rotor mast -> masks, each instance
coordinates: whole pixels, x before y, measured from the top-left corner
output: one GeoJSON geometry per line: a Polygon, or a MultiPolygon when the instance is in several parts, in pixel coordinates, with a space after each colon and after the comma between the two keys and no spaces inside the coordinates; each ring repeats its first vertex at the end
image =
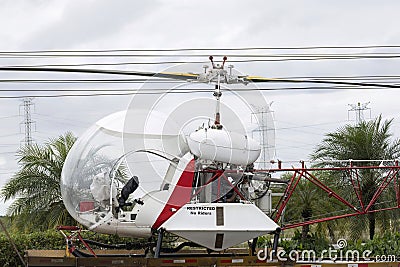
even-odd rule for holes
{"type": "Polygon", "coordinates": [[[217,129],[222,129],[220,114],[220,99],[222,95],[221,88],[221,74],[225,76],[224,65],[227,59],[226,55],[225,57],[224,55],[223,60],[221,67],[219,64],[216,65],[213,60],[213,56],[210,56],[209,58],[212,64],[213,70],[218,70],[217,75],[217,81],[213,95],[216,99],[215,119],[214,123],[214,127],[217,129]]]}

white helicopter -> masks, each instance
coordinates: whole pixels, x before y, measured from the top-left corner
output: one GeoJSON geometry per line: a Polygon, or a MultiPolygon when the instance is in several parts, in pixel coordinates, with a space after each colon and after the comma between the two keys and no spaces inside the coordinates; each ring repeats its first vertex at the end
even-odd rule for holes
{"type": "MultiPolygon", "coordinates": [[[[68,72],[141,76],[172,79],[210,84],[215,84],[213,95],[216,101],[213,123],[184,135],[168,124],[162,132],[155,130],[166,123],[161,114],[136,108],[110,115],[98,121],[77,140],[69,153],[63,168],[61,183],[61,189],[64,203],[69,213],[80,223],[93,231],[129,237],[150,237],[158,234],[155,256],[160,256],[163,233],[169,232],[214,251],[220,251],[265,234],[274,233],[274,247],[276,248],[280,230],[280,226],[270,218],[252,201],[253,181],[261,183],[276,182],[267,175],[252,173],[252,165],[259,157],[261,149],[257,142],[242,132],[230,132],[221,122],[221,84],[240,84],[274,82],[315,83],[398,88],[398,85],[340,81],[277,79],[236,75],[225,69],[226,56],[220,65],[214,63],[211,56],[212,68],[200,74],[172,72],[153,73],[149,72],[84,69],[70,69],[43,67],[0,67],[0,71],[68,72]],[[161,177],[158,181],[159,186],[157,190],[147,191],[139,198],[135,198],[136,194],[149,178],[161,177]],[[152,165],[153,172],[137,175],[144,163],[152,165]],[[158,171],[162,164],[167,171],[158,171]],[[161,159],[164,163],[153,165],[161,159]],[[131,179],[126,179],[126,173],[131,175],[131,179]],[[150,117],[152,127],[148,127],[150,117]]],[[[140,101],[135,103],[140,107],[140,101]]]]}
{"type": "Polygon", "coordinates": [[[177,78],[205,83],[215,83],[214,95],[216,102],[214,122],[206,127],[201,127],[187,135],[166,130],[161,133],[148,130],[149,116],[153,118],[152,125],[162,125],[162,115],[153,112],[149,114],[140,109],[136,109],[114,113],[100,120],[77,140],[68,155],[62,171],[61,190],[64,203],[69,213],[80,223],[92,231],[129,237],[150,237],[157,233],[158,240],[154,256],[159,257],[163,232],[169,232],[213,251],[220,251],[268,233],[279,233],[280,227],[251,201],[254,188],[250,188],[254,179],[261,183],[270,181],[268,175],[251,173],[253,164],[259,157],[261,150],[259,143],[245,134],[228,131],[221,123],[220,107],[221,83],[231,84],[242,83],[247,84],[248,80],[230,73],[224,69],[225,56],[221,65],[214,63],[211,56],[212,68],[201,74],[159,73],[154,76],[166,78],[177,78]],[[146,193],[139,199],[132,199],[132,194],[147,177],[136,176],[138,167],[134,163],[149,162],[156,159],[167,162],[166,171],[161,174],[157,170],[147,176],[161,176],[158,189],[146,193]],[[124,179],[122,173],[127,170],[133,176],[129,179],[124,179]],[[121,150],[121,139],[124,144],[121,150]],[[248,223],[242,222],[249,219],[248,223]]]}

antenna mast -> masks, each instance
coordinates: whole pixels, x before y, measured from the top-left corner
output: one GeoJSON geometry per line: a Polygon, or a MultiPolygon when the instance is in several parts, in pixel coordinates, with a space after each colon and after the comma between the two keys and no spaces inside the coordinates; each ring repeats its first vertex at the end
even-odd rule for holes
{"type": "Polygon", "coordinates": [[[269,107],[270,106],[263,106],[261,107],[252,105],[253,107],[254,112],[252,112],[252,117],[254,116],[258,122],[258,126],[254,131],[253,129],[253,133],[258,133],[260,138],[261,153],[260,158],[259,166],[258,167],[262,169],[267,169],[268,165],[267,161],[271,159],[267,150],[271,148],[271,146],[268,141],[268,135],[270,130],[272,129],[270,125],[268,125],[268,113],[272,112],[269,107]]]}
{"type": "Polygon", "coordinates": [[[348,113],[354,111],[356,115],[356,123],[358,124],[363,121],[364,121],[364,112],[365,110],[369,110],[370,112],[370,118],[371,116],[371,108],[370,108],[367,106],[371,103],[370,102],[362,103],[358,102],[357,104],[347,104],[352,108],[348,110],[348,113]]]}
{"type": "Polygon", "coordinates": [[[20,110],[21,112],[21,107],[23,107],[24,120],[20,124],[24,124],[24,130],[25,138],[20,142],[25,145],[30,145],[33,143],[32,132],[32,126],[35,125],[35,121],[32,121],[31,114],[31,106],[35,106],[32,102],[33,98],[25,98],[22,100],[23,102],[20,106],[20,110]]]}

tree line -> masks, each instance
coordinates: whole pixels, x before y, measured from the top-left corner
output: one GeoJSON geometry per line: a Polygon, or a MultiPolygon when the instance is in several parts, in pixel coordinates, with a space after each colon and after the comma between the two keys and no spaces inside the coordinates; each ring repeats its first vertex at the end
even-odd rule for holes
{"type": "MultiPolygon", "coordinates": [[[[382,115],[373,120],[361,122],[355,125],[346,125],[333,132],[327,134],[311,155],[311,159],[319,162],[315,167],[343,167],[348,166],[348,162],[351,158],[353,166],[364,166],[389,165],[395,163],[385,160],[398,159],[400,155],[400,139],[393,139],[393,135],[390,131],[393,120],[382,120],[382,115]],[[374,162],[370,160],[383,160],[380,162],[374,162]]],[[[372,240],[376,234],[393,233],[400,231],[400,208],[388,211],[373,213],[321,223],[314,227],[314,231],[328,236],[332,243],[339,238],[345,238],[350,240],[367,239],[372,240]]],[[[286,220],[295,220],[306,221],[319,216],[331,216],[340,214],[340,211],[344,211],[349,208],[334,198],[329,198],[325,192],[306,180],[301,180],[288,205],[286,220]]],[[[369,203],[386,175],[387,170],[363,169],[358,172],[360,184],[353,185],[348,173],[333,171],[321,171],[316,174],[323,182],[356,207],[359,206],[353,186],[360,187],[360,196],[363,203],[369,203]]],[[[385,208],[396,205],[396,194],[394,189],[384,191],[378,200],[370,209],[385,208]]],[[[304,240],[311,236],[310,226],[302,226],[301,238],[304,240]]]]}

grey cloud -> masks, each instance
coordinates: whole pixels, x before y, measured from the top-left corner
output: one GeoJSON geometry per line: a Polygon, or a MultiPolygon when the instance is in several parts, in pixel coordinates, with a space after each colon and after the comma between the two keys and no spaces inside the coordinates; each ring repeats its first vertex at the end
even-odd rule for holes
{"type": "MultiPolygon", "coordinates": [[[[82,46],[88,42],[99,42],[103,39],[113,38],[113,36],[124,30],[126,25],[139,20],[144,16],[148,16],[154,6],[152,1],[130,1],[126,0],[118,1],[113,1],[101,0],[99,1],[71,1],[64,7],[60,17],[41,29],[36,35],[24,42],[23,46],[32,49],[55,49],[82,46]]],[[[132,33],[126,32],[126,34],[134,34],[132,33]]]]}

